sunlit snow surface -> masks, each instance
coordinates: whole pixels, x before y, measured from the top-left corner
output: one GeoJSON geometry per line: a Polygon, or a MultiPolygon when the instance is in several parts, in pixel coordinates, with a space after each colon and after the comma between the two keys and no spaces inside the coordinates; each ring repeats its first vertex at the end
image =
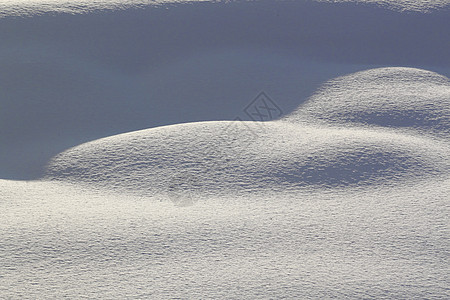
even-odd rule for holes
{"type": "Polygon", "coordinates": [[[378,189],[362,192],[348,190],[343,192],[306,192],[260,197],[211,197],[199,199],[196,205],[180,208],[165,200],[149,196],[135,197],[94,193],[58,184],[0,182],[3,194],[0,206],[2,212],[0,260],[1,265],[0,292],[3,298],[105,298],[109,299],[126,298],[333,298],[448,298],[448,211],[449,180],[435,180],[422,185],[378,189]]]}
{"type": "Polygon", "coordinates": [[[321,2],[371,2],[390,9],[362,8],[362,20],[352,13],[349,25],[340,18],[358,6],[340,6],[334,19],[327,9],[335,6],[305,6],[315,16],[331,16],[319,24],[304,11],[306,28],[292,27],[290,9],[302,10],[304,6],[273,4],[246,6],[244,16],[267,16],[263,19],[227,18],[239,11],[239,4],[206,7],[176,6],[167,13],[133,10],[158,1],[0,1],[0,15],[28,15],[23,19],[0,19],[0,105],[0,151],[0,170],[4,177],[26,180],[26,165],[45,166],[40,176],[33,181],[0,179],[0,299],[256,299],[260,298],[325,299],[330,298],[417,299],[450,299],[449,251],[450,149],[450,65],[446,50],[448,29],[442,26],[448,1],[342,1],[321,2]],[[266,89],[278,106],[272,119],[265,122],[246,120],[243,110],[259,90],[266,89]],[[258,26],[250,28],[253,21],[271,25],[258,36],[258,26]],[[414,22],[428,27],[405,34],[414,22]],[[217,23],[231,25],[207,29],[194,26],[217,23]],[[343,35],[355,21],[365,25],[343,35]],[[47,12],[60,12],[60,16],[30,17],[47,12]],[[213,11],[218,13],[212,23],[204,14],[213,11]],[[63,13],[86,13],[87,19],[80,18],[63,13]],[[152,29],[147,28],[149,16],[156,20],[152,29]],[[13,172],[19,161],[23,161],[22,170],[13,172]],[[309,36],[310,32],[324,39],[320,42],[309,36]],[[108,15],[117,8],[127,12],[108,15]],[[373,10],[378,18],[366,20],[373,10]],[[414,43],[417,48],[402,52],[414,43]],[[112,10],[104,14],[94,10],[112,10]]]}
{"type": "MultiPolygon", "coordinates": [[[[5,16],[20,16],[47,13],[85,13],[97,10],[107,10],[122,9],[178,3],[201,2],[208,2],[208,0],[116,0],[0,0],[0,17],[5,16]]],[[[341,3],[354,3],[373,4],[395,10],[410,11],[430,11],[443,8],[449,5],[449,0],[312,0],[318,2],[341,3]]],[[[226,0],[213,1],[216,2],[231,2],[226,0]]]]}
{"type": "MultiPolygon", "coordinates": [[[[50,165],[44,182],[24,182],[0,181],[2,193],[1,293],[7,298],[64,297],[111,298],[343,298],[444,298],[448,297],[448,224],[450,184],[448,139],[431,131],[420,134],[400,128],[348,124],[323,124],[323,109],[315,111],[321,120],[308,126],[297,121],[302,109],[283,120],[263,123],[247,122],[207,122],[175,125],[129,133],[103,139],[73,148],[55,158],[50,165]]],[[[425,83],[442,85],[442,91],[435,90],[438,95],[445,95],[448,84],[441,76],[409,69],[378,69],[336,80],[344,87],[373,74],[403,75],[403,82],[409,82],[408,74],[426,74],[425,83]]],[[[423,106],[438,114],[441,128],[448,129],[445,109],[441,111],[433,93],[421,94],[416,92],[415,108],[423,106]]],[[[305,104],[307,114],[311,115],[318,100],[305,104]]],[[[416,129],[424,119],[406,119],[416,129]]],[[[403,105],[400,100],[390,111],[400,113],[403,105]]],[[[415,109],[411,103],[403,109],[415,109]]],[[[321,93],[317,97],[332,99],[321,93]]],[[[353,88],[341,92],[355,92],[353,88]]]]}
{"type": "Polygon", "coordinates": [[[238,191],[283,191],[307,187],[324,188],[331,187],[392,185],[404,181],[435,178],[448,175],[450,168],[450,145],[448,141],[450,129],[450,83],[447,78],[431,72],[405,68],[381,68],[358,73],[335,80],[328,84],[296,111],[281,121],[261,122],[228,121],[204,122],[175,125],[123,134],[91,142],[71,149],[55,157],[49,165],[46,178],[71,182],[81,182],[111,189],[138,191],[145,194],[162,193],[174,185],[179,189],[191,192],[228,194],[238,191]]]}

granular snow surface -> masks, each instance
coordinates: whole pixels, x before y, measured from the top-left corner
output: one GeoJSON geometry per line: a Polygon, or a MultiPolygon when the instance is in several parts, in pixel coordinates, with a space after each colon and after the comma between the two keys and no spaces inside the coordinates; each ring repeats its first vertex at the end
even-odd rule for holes
{"type": "Polygon", "coordinates": [[[450,58],[448,1],[327,0],[305,1],[0,1],[0,299],[327,299],[331,298],[382,299],[450,299],[449,261],[450,241],[450,58]]]}

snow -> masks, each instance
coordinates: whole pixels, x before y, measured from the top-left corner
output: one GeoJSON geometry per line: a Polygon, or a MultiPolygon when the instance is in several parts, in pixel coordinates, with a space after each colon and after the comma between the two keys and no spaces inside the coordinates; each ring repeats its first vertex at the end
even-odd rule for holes
{"type": "Polygon", "coordinates": [[[335,79],[325,84],[317,94],[313,95],[309,101],[300,107],[297,111],[286,117],[286,120],[296,122],[320,121],[325,124],[336,125],[374,126],[392,128],[409,132],[415,132],[448,139],[450,131],[450,83],[448,78],[435,73],[423,70],[408,68],[382,68],[360,72],[335,79]]]}
{"type": "Polygon", "coordinates": [[[345,2],[355,3],[374,4],[383,7],[395,10],[408,11],[428,11],[436,9],[448,8],[449,2],[445,0],[316,0],[321,2],[338,3],[347,3],[345,2]]]}
{"type": "MultiPolygon", "coordinates": [[[[2,0],[0,3],[0,17],[5,16],[20,16],[37,15],[47,13],[68,13],[72,14],[87,13],[98,10],[111,10],[135,8],[140,8],[148,6],[156,6],[183,3],[208,2],[207,0],[124,0],[54,0],[2,0]]],[[[448,7],[450,1],[446,0],[311,0],[313,1],[331,3],[353,3],[372,4],[394,10],[409,11],[416,11],[427,12],[448,7]]],[[[226,0],[220,0],[214,2],[231,2],[226,0]]]]}
{"type": "Polygon", "coordinates": [[[450,183],[448,179],[397,188],[372,189],[368,192],[350,191],[327,193],[298,192],[288,196],[206,198],[189,207],[175,207],[172,202],[148,197],[140,198],[93,192],[53,183],[0,181],[3,199],[0,203],[2,213],[0,262],[2,266],[0,293],[6,299],[61,298],[272,298],[448,298],[448,199],[450,183]]]}
{"type": "MultiPolygon", "coordinates": [[[[80,14],[61,13],[2,18],[0,29],[0,95],[2,102],[0,113],[1,146],[0,151],[0,177],[10,179],[37,179],[41,177],[46,164],[52,157],[69,148],[89,141],[126,132],[166,125],[200,121],[233,120],[237,117],[251,121],[241,110],[262,91],[266,92],[286,114],[291,113],[326,81],[356,72],[379,67],[406,66],[435,72],[448,77],[450,73],[448,26],[448,10],[443,9],[428,13],[403,13],[371,5],[330,4],[311,1],[239,1],[235,2],[195,2],[112,10],[97,10],[80,14]]],[[[62,8],[66,5],[53,6],[37,5],[39,9],[62,8]]],[[[25,5],[14,2],[17,9],[25,5]]],[[[114,2],[91,2],[108,4],[114,2]]]]}
{"type": "Polygon", "coordinates": [[[108,189],[128,190],[146,195],[165,194],[173,184],[179,191],[202,193],[213,195],[224,194],[228,195],[238,192],[254,192],[287,191],[304,187],[315,188],[376,185],[392,185],[405,180],[424,179],[448,175],[450,163],[448,155],[450,145],[423,138],[388,132],[364,129],[328,128],[317,128],[305,125],[299,126],[281,122],[254,123],[250,122],[230,121],[226,122],[206,122],[174,125],[124,134],[91,142],[66,151],[52,160],[46,178],[71,182],[81,182],[108,189]]]}
{"type": "Polygon", "coordinates": [[[274,298],[315,299],[319,298],[450,299],[448,278],[450,167],[450,59],[448,1],[319,0],[315,1],[36,1],[0,1],[0,299],[151,298],[235,299],[274,298]]]}

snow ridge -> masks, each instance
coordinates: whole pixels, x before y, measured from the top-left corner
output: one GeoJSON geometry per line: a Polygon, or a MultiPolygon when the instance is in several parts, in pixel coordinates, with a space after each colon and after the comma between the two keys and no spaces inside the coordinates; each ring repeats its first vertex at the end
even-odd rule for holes
{"type": "Polygon", "coordinates": [[[301,123],[315,121],[325,124],[334,125],[381,127],[393,128],[404,131],[437,136],[448,139],[450,135],[450,82],[448,78],[433,72],[410,68],[380,68],[359,72],[332,80],[324,85],[321,89],[296,111],[284,118],[288,121],[301,123]]]}
{"type": "MultiPolygon", "coordinates": [[[[450,76],[448,11],[444,8],[428,13],[406,13],[383,8],[372,4],[362,5],[358,2],[346,3],[322,3],[314,1],[195,1],[186,3],[138,1],[0,1],[0,14],[12,16],[11,9],[22,15],[20,11],[29,6],[30,17],[0,17],[0,177],[5,179],[26,180],[41,178],[45,165],[55,155],[68,148],[100,138],[147,128],[198,121],[233,120],[261,90],[272,96],[287,115],[307,99],[322,83],[339,76],[382,66],[407,66],[435,71],[450,76]]],[[[445,120],[435,120],[435,112],[427,111],[426,129],[438,131],[445,120]]],[[[244,120],[252,120],[246,116],[239,115],[244,120]]]]}
{"type": "Polygon", "coordinates": [[[97,188],[103,188],[154,195],[168,193],[175,189],[179,191],[224,194],[243,192],[285,191],[308,188],[317,189],[393,185],[449,175],[449,161],[450,146],[442,136],[448,134],[448,105],[450,88],[447,78],[434,73],[421,70],[400,68],[384,68],[360,72],[332,81],[294,114],[282,120],[269,122],[215,121],[173,125],[123,134],[94,141],[71,149],[54,158],[48,169],[47,179],[87,184],[97,188]],[[389,81],[393,86],[387,88],[393,95],[387,95],[373,89],[381,83],[377,81],[389,81]],[[382,116],[386,111],[393,114],[385,117],[396,121],[381,127],[374,116],[382,116]],[[418,134],[415,130],[422,127],[426,134],[418,134]],[[409,109],[414,113],[403,115],[404,109],[409,109]],[[407,86],[407,95],[398,93],[407,86]],[[335,96],[336,91],[342,92],[341,98],[335,96]],[[410,125],[413,131],[403,130],[410,125]],[[330,124],[322,122],[329,117],[330,124]],[[373,122],[378,126],[365,126],[373,122]],[[358,85],[362,90],[354,89],[358,85]]]}
{"type": "MultiPolygon", "coordinates": [[[[225,0],[214,1],[208,0],[147,0],[143,1],[133,0],[128,0],[124,1],[118,0],[22,0],[2,0],[0,3],[0,17],[11,16],[30,16],[51,13],[82,14],[102,10],[120,10],[132,8],[139,8],[151,6],[170,5],[181,3],[198,2],[230,2],[225,0]]],[[[445,8],[449,6],[450,1],[446,0],[310,0],[310,2],[343,3],[353,3],[374,5],[387,8],[391,10],[417,12],[428,12],[445,8]]]]}

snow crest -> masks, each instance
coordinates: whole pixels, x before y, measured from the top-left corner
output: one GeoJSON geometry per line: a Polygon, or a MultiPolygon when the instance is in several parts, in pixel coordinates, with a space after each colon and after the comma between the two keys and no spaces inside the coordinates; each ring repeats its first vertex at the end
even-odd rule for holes
{"type": "Polygon", "coordinates": [[[440,139],[441,133],[448,134],[448,111],[449,93],[448,78],[429,72],[420,70],[388,68],[371,70],[343,77],[330,83],[294,114],[282,120],[268,122],[216,121],[181,124],[127,133],[98,140],[71,149],[54,158],[49,166],[47,174],[48,179],[85,183],[104,188],[151,193],[169,193],[173,190],[208,193],[282,191],[304,188],[336,188],[354,186],[358,187],[396,184],[448,174],[450,145],[440,139]],[[421,128],[431,135],[420,135],[414,131],[403,130],[408,126],[413,129],[421,128]],[[384,129],[378,125],[379,118],[390,120],[384,129]],[[380,93],[380,89],[386,89],[386,93],[380,93]],[[366,126],[373,123],[379,126],[366,126]],[[331,127],[325,121],[330,120],[331,127]]]}
{"type": "MultiPolygon", "coordinates": [[[[217,1],[199,0],[126,0],[66,0],[0,0],[0,18],[3,16],[23,16],[38,15],[48,13],[59,13],[78,14],[87,13],[100,10],[118,10],[132,8],[140,8],[148,6],[167,5],[171,5],[179,3],[212,2],[230,2],[226,0],[217,1]]],[[[311,0],[310,2],[347,3],[369,4],[384,7],[393,10],[427,12],[448,7],[450,1],[446,0],[311,0]]]]}
{"type": "Polygon", "coordinates": [[[285,118],[288,121],[303,123],[316,122],[324,124],[343,126],[363,126],[393,128],[404,131],[441,136],[447,139],[450,135],[450,82],[447,77],[428,71],[410,68],[382,68],[359,72],[335,79],[325,84],[320,91],[310,98],[307,103],[285,118]]]}

